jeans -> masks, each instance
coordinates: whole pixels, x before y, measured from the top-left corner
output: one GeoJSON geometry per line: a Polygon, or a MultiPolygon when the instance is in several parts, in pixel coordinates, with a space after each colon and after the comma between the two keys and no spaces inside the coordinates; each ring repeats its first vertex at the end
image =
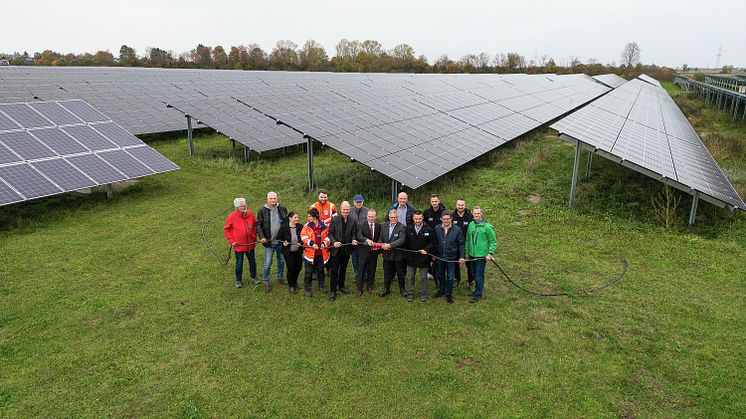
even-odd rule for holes
{"type": "Polygon", "coordinates": [[[474,277],[476,284],[474,296],[478,299],[481,299],[483,294],[485,274],[486,260],[484,259],[480,259],[470,262],[472,265],[472,270],[474,274],[474,277]]]}
{"type": "Polygon", "coordinates": [[[452,294],[454,282],[455,271],[459,265],[458,262],[445,262],[437,259],[437,271],[439,275],[439,291],[447,296],[452,294]]]}
{"type": "Polygon", "coordinates": [[[247,252],[235,252],[236,265],[235,270],[236,280],[237,282],[242,281],[243,264],[244,256],[248,257],[249,264],[249,268],[251,276],[252,281],[256,279],[257,275],[256,263],[255,256],[255,250],[253,249],[247,252]]]}
{"type": "Polygon", "coordinates": [[[276,243],[272,243],[268,246],[264,248],[263,279],[264,283],[269,283],[269,278],[271,266],[274,254],[276,253],[277,257],[277,275],[278,281],[283,281],[284,265],[284,257],[282,253],[282,243],[278,242],[276,243]]]}

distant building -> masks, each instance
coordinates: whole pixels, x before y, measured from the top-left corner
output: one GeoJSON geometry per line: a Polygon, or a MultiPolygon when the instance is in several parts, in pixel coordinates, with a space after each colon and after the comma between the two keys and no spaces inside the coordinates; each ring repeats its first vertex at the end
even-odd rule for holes
{"type": "Polygon", "coordinates": [[[8,66],[10,65],[10,61],[6,59],[2,58],[4,59],[0,59],[0,66],[8,66]]]}

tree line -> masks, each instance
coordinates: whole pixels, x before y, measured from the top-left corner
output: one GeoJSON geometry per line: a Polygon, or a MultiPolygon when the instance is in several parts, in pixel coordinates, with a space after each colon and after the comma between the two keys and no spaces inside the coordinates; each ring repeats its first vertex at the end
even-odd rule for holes
{"type": "Polygon", "coordinates": [[[116,55],[107,50],[80,54],[64,54],[50,50],[34,53],[32,57],[26,52],[9,57],[12,65],[77,66],[114,66],[137,67],[261,70],[355,72],[445,73],[517,73],[538,74],[545,73],[568,74],[581,73],[591,75],[614,73],[630,78],[644,72],[662,81],[672,81],[675,73],[671,68],[640,64],[640,47],[633,42],[626,45],[620,56],[620,64],[613,63],[603,64],[592,58],[582,62],[579,57],[572,57],[559,63],[550,56],[528,58],[516,52],[499,53],[492,56],[484,52],[477,54],[467,54],[456,60],[446,55],[439,56],[431,65],[424,55],[417,56],[413,47],[405,42],[387,50],[380,42],[373,40],[353,40],[343,39],[338,42],[331,57],[320,43],[311,39],[300,46],[289,40],[279,40],[271,51],[266,51],[256,44],[232,46],[227,50],[221,45],[209,46],[200,43],[192,50],[179,54],[156,47],[148,47],[142,55],[130,46],[122,45],[116,55]]]}

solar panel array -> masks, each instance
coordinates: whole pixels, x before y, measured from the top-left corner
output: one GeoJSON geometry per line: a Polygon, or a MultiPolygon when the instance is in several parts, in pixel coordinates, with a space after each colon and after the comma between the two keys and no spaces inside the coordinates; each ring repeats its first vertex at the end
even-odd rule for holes
{"type": "Polygon", "coordinates": [[[91,187],[177,169],[177,166],[82,100],[0,104],[0,205],[8,204],[91,187]]]}
{"type": "Polygon", "coordinates": [[[714,203],[746,210],[746,206],[706,148],[694,129],[669,95],[661,87],[636,79],[628,82],[550,126],[564,136],[591,146],[598,152],[627,166],[691,193],[695,191],[705,195],[701,197],[714,203]]]}
{"type": "Polygon", "coordinates": [[[121,68],[95,68],[8,67],[0,69],[0,101],[14,100],[19,97],[49,99],[78,97],[87,100],[135,134],[185,129],[184,113],[257,151],[263,151],[304,142],[303,133],[328,145],[414,189],[483,154],[584,104],[609,90],[583,75],[434,75],[276,72],[121,68]],[[177,110],[166,109],[165,102],[177,110]]]}
{"type": "Polygon", "coordinates": [[[662,87],[659,81],[645,74],[642,74],[638,76],[638,80],[639,79],[654,86],[661,88],[662,87]]]}
{"type": "Polygon", "coordinates": [[[616,88],[627,82],[627,80],[615,74],[611,73],[612,74],[608,74],[592,76],[592,78],[605,85],[612,88],[616,88]]]}

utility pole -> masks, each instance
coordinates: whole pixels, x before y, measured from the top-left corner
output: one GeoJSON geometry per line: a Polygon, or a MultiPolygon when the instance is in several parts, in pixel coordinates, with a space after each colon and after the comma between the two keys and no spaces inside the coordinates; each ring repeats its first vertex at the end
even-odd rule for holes
{"type": "Polygon", "coordinates": [[[720,46],[717,53],[716,58],[715,69],[721,68],[720,67],[720,62],[722,54],[722,46],[720,46]]]}

